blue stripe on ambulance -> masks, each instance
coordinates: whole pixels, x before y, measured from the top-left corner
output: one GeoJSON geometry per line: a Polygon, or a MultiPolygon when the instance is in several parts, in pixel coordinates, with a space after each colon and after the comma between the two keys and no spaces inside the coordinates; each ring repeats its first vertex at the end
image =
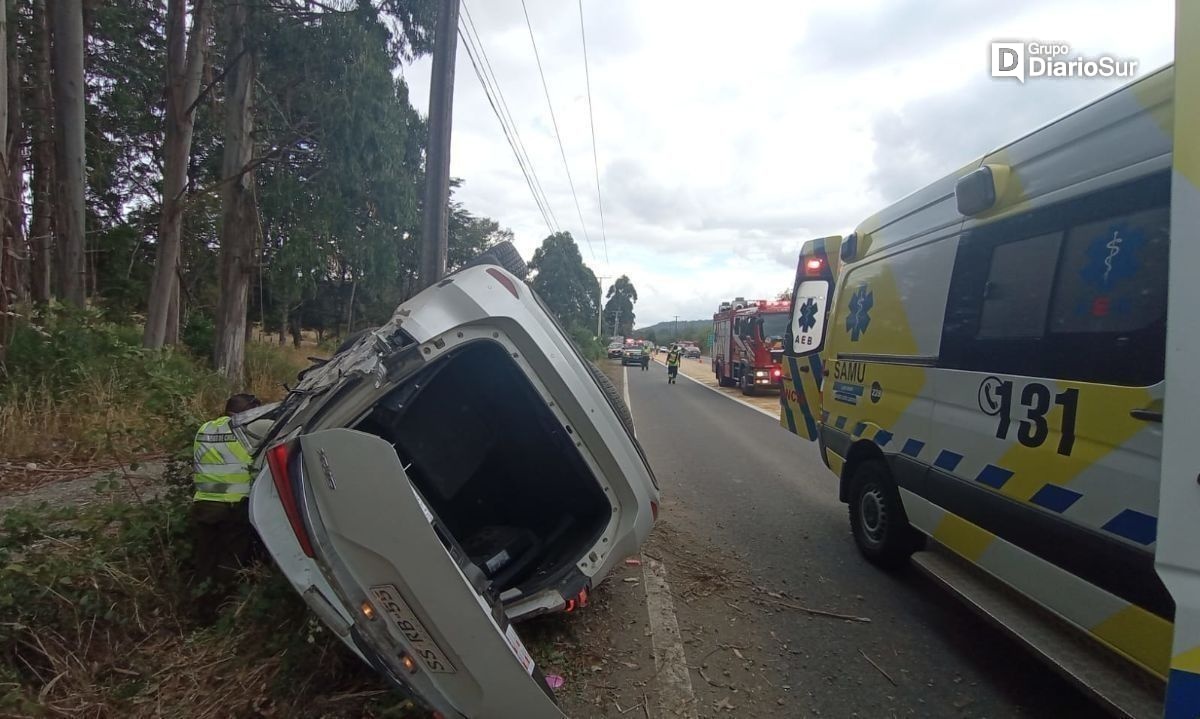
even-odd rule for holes
{"type": "MultiPolygon", "coordinates": [[[[800,390],[800,401],[797,403],[810,437],[816,437],[818,433],[817,424],[808,407],[807,399],[803,395],[803,386],[798,380],[795,384],[800,390]]],[[[799,378],[800,374],[799,367],[796,358],[789,357],[785,359],[788,360],[792,378],[799,378]]],[[[790,426],[794,427],[794,419],[789,412],[789,422],[790,426]]]]}
{"type": "MultiPolygon", "coordinates": [[[[1157,532],[1157,518],[1131,509],[1124,509],[1101,526],[1104,531],[1142,545],[1154,544],[1157,532]]],[[[1029,502],[1044,509],[1060,514],[1064,512],[1082,498],[1082,494],[1055,484],[1047,483],[1034,493],[1029,502]]],[[[1016,472],[988,463],[975,477],[975,481],[998,490],[1014,476],[1016,472]]],[[[851,432],[854,437],[871,440],[881,448],[890,444],[895,437],[893,433],[880,429],[872,437],[867,430],[867,422],[856,422],[851,432]]],[[[933,467],[951,474],[964,459],[964,455],[944,449],[939,451],[933,462],[933,467]]],[[[915,438],[906,438],[899,452],[901,454],[916,459],[926,447],[926,442],[915,438]]],[[[849,422],[848,416],[834,416],[834,427],[843,431],[849,422]]]]}

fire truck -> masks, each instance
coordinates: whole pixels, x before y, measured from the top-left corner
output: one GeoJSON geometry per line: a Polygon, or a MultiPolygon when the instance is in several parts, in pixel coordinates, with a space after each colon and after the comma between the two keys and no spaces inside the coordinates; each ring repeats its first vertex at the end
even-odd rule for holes
{"type": "Polygon", "coordinates": [[[791,300],[749,300],[739,297],[731,301],[722,302],[714,316],[714,338],[712,356],[712,367],[720,386],[738,386],[745,395],[752,395],[763,389],[781,389],[783,342],[791,314],[791,300]]]}

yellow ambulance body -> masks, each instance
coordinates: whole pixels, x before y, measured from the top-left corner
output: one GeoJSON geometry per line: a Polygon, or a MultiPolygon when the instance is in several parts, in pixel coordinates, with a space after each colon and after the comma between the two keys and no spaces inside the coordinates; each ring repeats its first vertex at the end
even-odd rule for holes
{"type": "Polygon", "coordinates": [[[1172,153],[1173,69],[1167,66],[976,160],[867,219],[849,236],[824,238],[806,244],[797,269],[781,399],[781,423],[792,432],[819,442],[824,461],[840,479],[840,497],[849,504],[854,538],[866,558],[890,567],[904,562],[930,539],[1144,670],[1148,676],[1164,680],[1170,667],[1174,602],[1155,570],[1164,387],[1172,153]]]}

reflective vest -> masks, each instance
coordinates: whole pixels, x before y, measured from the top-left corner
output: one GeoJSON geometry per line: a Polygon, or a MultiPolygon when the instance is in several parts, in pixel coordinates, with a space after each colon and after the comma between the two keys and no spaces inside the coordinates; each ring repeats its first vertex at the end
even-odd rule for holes
{"type": "Polygon", "coordinates": [[[667,366],[678,366],[680,363],[681,353],[677,351],[672,351],[668,353],[667,360],[667,366]]]}
{"type": "Polygon", "coordinates": [[[250,490],[251,477],[249,468],[252,458],[245,448],[233,433],[230,426],[230,417],[224,416],[205,423],[200,428],[194,441],[194,501],[236,502],[247,497],[250,490]]]}

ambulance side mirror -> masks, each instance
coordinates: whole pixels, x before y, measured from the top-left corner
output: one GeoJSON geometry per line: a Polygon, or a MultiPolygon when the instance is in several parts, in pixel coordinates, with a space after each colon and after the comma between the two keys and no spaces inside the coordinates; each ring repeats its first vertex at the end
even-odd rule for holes
{"type": "Polygon", "coordinates": [[[792,316],[789,331],[791,338],[790,354],[800,357],[806,356],[819,352],[823,349],[831,283],[825,279],[803,280],[797,288],[793,302],[792,316]]]}
{"type": "Polygon", "coordinates": [[[956,206],[960,214],[967,216],[978,215],[994,207],[1004,199],[1009,183],[1011,171],[1007,165],[986,164],[964,176],[956,182],[955,191],[956,206]]]}

